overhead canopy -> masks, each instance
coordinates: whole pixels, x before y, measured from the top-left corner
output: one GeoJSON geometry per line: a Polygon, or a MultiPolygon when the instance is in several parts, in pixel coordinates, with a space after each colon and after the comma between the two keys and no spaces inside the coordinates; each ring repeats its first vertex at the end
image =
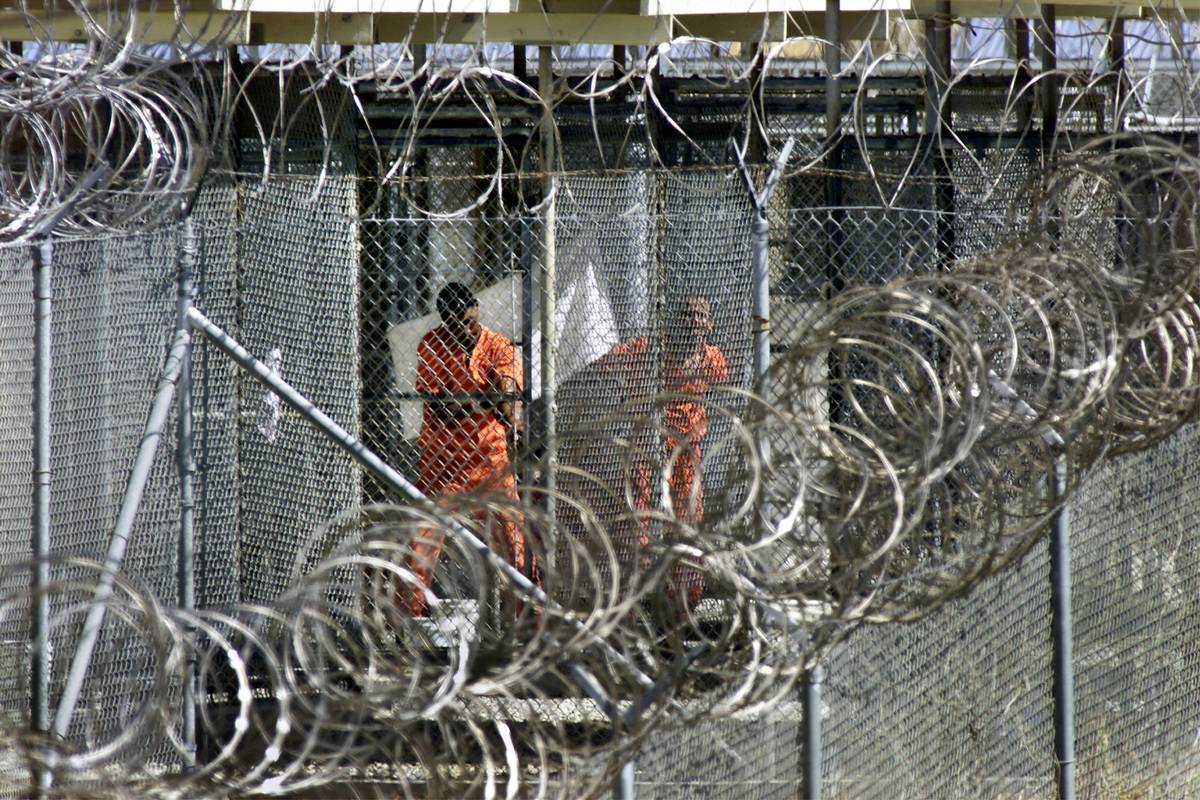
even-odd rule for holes
{"type": "MultiPolygon", "coordinates": [[[[46,40],[79,41],[88,39],[87,26],[94,23],[111,35],[121,36],[132,27],[143,41],[194,40],[237,44],[318,42],[347,45],[405,41],[416,43],[473,43],[653,45],[687,35],[722,41],[780,41],[794,36],[821,35],[826,0],[532,0],[207,0],[182,5],[189,10],[179,11],[172,2],[140,3],[132,18],[127,3],[115,3],[116,10],[96,2],[90,24],[65,4],[28,2],[22,7],[9,0],[6,8],[0,6],[0,39],[15,41],[46,40]]],[[[844,36],[855,39],[855,31],[886,30],[886,21],[898,17],[921,18],[939,13],[938,0],[840,0],[844,36]]],[[[1054,4],[1059,17],[1136,17],[1200,12],[1200,0],[1174,0],[1154,7],[1120,2],[1104,3],[1093,0],[1061,0],[1054,4]]],[[[950,0],[950,14],[957,17],[1039,17],[1042,5],[1032,0],[950,0]]]]}

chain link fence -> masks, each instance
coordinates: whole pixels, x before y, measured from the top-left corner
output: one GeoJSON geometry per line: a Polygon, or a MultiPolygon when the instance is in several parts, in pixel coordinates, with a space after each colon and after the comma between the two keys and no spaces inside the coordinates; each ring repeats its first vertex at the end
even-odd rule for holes
{"type": "MultiPolygon", "coordinates": [[[[735,171],[726,167],[651,169],[646,135],[602,136],[605,171],[587,171],[591,144],[565,148],[566,173],[556,178],[553,228],[531,206],[542,189],[508,179],[480,205],[493,165],[478,147],[421,147],[411,175],[380,178],[353,158],[352,131],[343,114],[329,161],[327,129],[297,123],[286,148],[243,147],[241,171],[214,175],[196,201],[198,305],[252,352],[418,484],[431,386],[421,383],[421,341],[444,322],[436,302],[447,283],[462,282],[479,298],[480,322],[510,344],[520,423],[531,440],[546,423],[540,380],[543,342],[555,349],[562,491],[586,491],[568,478],[574,469],[617,485],[640,482],[613,452],[583,445],[626,433],[614,412],[657,391],[678,389],[678,340],[698,334],[687,315],[698,300],[705,385],[751,386],[751,203],[735,171]],[[254,158],[284,159],[284,174],[258,181],[254,158]],[[549,287],[556,298],[553,330],[543,330],[539,297],[549,287]]],[[[1048,561],[1040,545],[1015,566],[917,624],[859,629],[827,663],[823,797],[1046,797],[1054,788],[1048,561]]],[[[1197,431],[1189,427],[1156,449],[1103,466],[1073,503],[1080,787],[1084,796],[1188,796],[1195,792],[1198,659],[1196,623],[1197,431]]],[[[947,260],[982,254],[1029,234],[1033,220],[1021,200],[1041,165],[1026,146],[951,151],[944,168],[894,146],[786,178],[769,208],[773,347],[786,349],[820,305],[843,288],[946,267],[947,260]]],[[[179,231],[172,227],[60,244],[54,250],[54,550],[99,556],[112,527],[173,323],[179,231]]],[[[345,528],[325,524],[364,502],[392,499],[321,436],[202,340],[196,344],[197,600],[204,607],[273,600],[345,528]]],[[[802,714],[797,700],[763,717],[722,720],[654,733],[636,759],[639,798],[787,798],[800,793],[802,714]]],[[[0,563],[29,557],[32,287],[28,248],[3,247],[0,264],[0,563]]],[[[167,602],[177,597],[178,488],[171,437],[163,439],[123,568],[167,602]]],[[[104,697],[130,696],[151,655],[111,626],[97,652],[71,737],[102,740],[123,722],[104,697]]],[[[0,639],[0,720],[25,714],[28,625],[19,614],[6,616],[0,639]]],[[[1116,248],[1111,198],[1091,197],[1061,225],[1064,241],[1110,260],[1116,248]]],[[[717,452],[703,460],[703,496],[722,498],[731,465],[717,452]]],[[[494,402],[504,386],[477,376],[472,385],[438,385],[464,402],[494,402]]],[[[61,680],[82,620],[54,631],[54,675],[61,680]]],[[[629,497],[588,498],[613,519],[628,511],[629,497]]],[[[817,153],[811,115],[795,117],[805,153],[817,153]]],[[[713,419],[705,439],[720,440],[729,421],[713,419]]],[[[716,146],[703,155],[719,162],[729,155],[716,146]]],[[[470,411],[491,424],[497,409],[470,411]]],[[[711,501],[697,513],[721,514],[711,501]]],[[[445,358],[424,367],[454,368],[445,358]]],[[[790,124],[777,114],[772,131],[790,124]]]]}

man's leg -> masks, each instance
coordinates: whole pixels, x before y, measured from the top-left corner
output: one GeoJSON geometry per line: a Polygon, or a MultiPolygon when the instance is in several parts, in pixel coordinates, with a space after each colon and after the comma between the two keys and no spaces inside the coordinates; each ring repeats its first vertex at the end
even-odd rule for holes
{"type": "MultiPolygon", "coordinates": [[[[678,454],[673,466],[669,487],[675,516],[680,522],[698,530],[703,520],[703,489],[699,474],[699,454],[694,448],[678,454]]],[[[668,594],[673,600],[682,593],[688,610],[694,609],[703,595],[705,582],[703,573],[698,569],[677,562],[673,567],[671,577],[668,583],[668,594]]]]}
{"type": "Polygon", "coordinates": [[[650,514],[652,497],[651,488],[651,470],[649,464],[639,459],[632,464],[630,477],[634,504],[633,513],[634,522],[632,535],[628,532],[622,537],[625,541],[617,543],[618,556],[622,564],[627,564],[634,573],[640,573],[648,567],[648,550],[650,543],[650,514]]]}
{"type": "MultiPolygon", "coordinates": [[[[483,512],[486,518],[479,520],[490,533],[493,547],[506,561],[529,578],[537,587],[542,585],[537,555],[533,553],[526,560],[525,520],[519,505],[520,500],[516,490],[515,477],[510,470],[505,470],[499,479],[490,482],[488,489],[504,499],[499,507],[483,512]]],[[[507,591],[501,599],[504,614],[517,617],[524,602],[507,591]]],[[[540,608],[535,608],[533,614],[540,614],[540,608]]]]}
{"type": "Polygon", "coordinates": [[[426,605],[425,589],[431,586],[434,574],[444,541],[445,535],[431,528],[421,530],[411,543],[405,566],[416,577],[416,585],[396,577],[396,600],[402,611],[406,611],[416,618],[424,616],[426,605]]]}

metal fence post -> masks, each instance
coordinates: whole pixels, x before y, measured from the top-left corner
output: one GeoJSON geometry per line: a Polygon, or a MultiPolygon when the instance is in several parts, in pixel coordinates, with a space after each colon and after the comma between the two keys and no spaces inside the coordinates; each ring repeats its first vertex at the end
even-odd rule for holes
{"type": "MultiPolygon", "coordinates": [[[[826,230],[829,256],[826,269],[830,291],[835,294],[843,290],[845,279],[843,265],[843,225],[845,220],[843,184],[841,174],[843,157],[840,133],[843,120],[840,73],[841,67],[841,0],[825,0],[823,61],[826,69],[826,166],[828,171],[824,187],[827,210],[826,230]]],[[[802,786],[804,800],[820,800],[822,789],[822,762],[823,756],[821,694],[825,671],[819,662],[806,671],[802,706],[803,724],[802,735],[803,765],[802,786]]],[[[831,423],[838,418],[841,399],[840,387],[831,380],[828,403],[831,423]]],[[[841,366],[831,353],[828,366],[831,378],[841,377],[841,366]]]]}
{"type": "Polygon", "coordinates": [[[636,793],[635,786],[635,766],[632,760],[623,764],[619,772],[616,780],[614,784],[613,796],[614,800],[635,800],[636,793]]]}
{"type": "MultiPolygon", "coordinates": [[[[826,100],[826,152],[824,160],[827,173],[824,182],[826,252],[827,256],[826,277],[830,295],[837,295],[845,286],[843,226],[846,218],[843,181],[841,173],[843,158],[841,135],[843,112],[840,81],[841,53],[840,0],[826,0],[824,19],[825,42],[823,55],[826,72],[825,86],[826,100]]],[[[842,367],[835,353],[830,352],[829,359],[830,386],[827,400],[831,422],[840,421],[842,397],[842,388],[837,381],[842,377],[842,367]]]]}
{"type": "MultiPolygon", "coordinates": [[[[789,138],[783,145],[760,191],[756,191],[751,174],[744,161],[740,159],[740,173],[752,203],[752,288],[754,355],[754,390],[762,397],[771,360],[770,339],[770,277],[769,258],[770,238],[769,209],[771,197],[783,175],[794,144],[794,138],[789,138]]],[[[818,664],[807,675],[804,709],[805,722],[803,747],[805,754],[804,785],[816,792],[805,797],[818,797],[820,792],[820,684],[823,679],[823,669],[818,664]],[[810,703],[810,696],[817,698],[810,703]]],[[[760,493],[756,513],[761,532],[772,512],[760,493]]],[[[758,456],[764,463],[771,459],[770,442],[762,438],[755,443],[758,456]]]]}
{"type": "Polygon", "coordinates": [[[1042,116],[1041,140],[1043,158],[1048,157],[1047,149],[1054,146],[1057,133],[1060,77],[1053,74],[1057,69],[1056,34],[1056,10],[1052,2],[1041,5],[1041,16],[1034,22],[1042,75],[1039,96],[1042,116]]]}
{"type": "Polygon", "coordinates": [[[951,34],[952,12],[949,0],[935,0],[933,17],[925,19],[925,40],[924,44],[926,93],[925,102],[925,134],[929,139],[928,145],[933,146],[938,142],[940,131],[949,130],[951,121],[948,108],[944,103],[943,89],[948,87],[952,69],[951,54],[951,34]]]}
{"type": "MultiPolygon", "coordinates": [[[[189,329],[183,353],[178,385],[177,464],[180,487],[180,527],[178,547],[178,587],[180,608],[189,612],[195,609],[194,563],[194,487],[195,465],[193,449],[192,342],[189,329]]],[[[194,268],[197,249],[194,222],[190,216],[183,220],[178,255],[177,315],[180,320],[185,320],[194,298],[194,268]]],[[[182,739],[188,764],[194,764],[196,757],[196,706],[197,663],[194,651],[190,651],[183,686],[182,711],[182,739]]]]}
{"type": "Polygon", "coordinates": [[[949,86],[952,74],[951,31],[951,7],[948,0],[937,0],[934,19],[926,21],[925,53],[927,65],[926,130],[926,146],[932,150],[933,203],[936,214],[934,221],[938,270],[946,270],[953,258],[955,237],[954,223],[955,193],[948,148],[952,140],[949,134],[952,120],[951,98],[943,91],[949,86]]]}
{"type": "Polygon", "coordinates": [[[753,288],[752,307],[752,317],[754,344],[754,391],[762,393],[765,377],[770,365],[770,286],[769,263],[769,223],[765,208],[756,208],[752,222],[752,284],[753,288]]]}
{"type": "Polygon", "coordinates": [[[534,220],[528,215],[523,213],[517,217],[519,227],[518,238],[521,275],[521,336],[523,413],[526,433],[532,433],[533,377],[533,349],[535,325],[534,316],[534,271],[535,267],[533,235],[534,220]]]}
{"type": "MultiPolygon", "coordinates": [[[[1024,18],[1018,18],[1011,21],[1012,40],[1012,53],[1015,61],[1014,78],[1017,85],[1024,89],[1028,87],[1031,74],[1030,43],[1030,31],[1029,20],[1024,18]]],[[[1032,110],[1032,101],[1028,98],[1018,104],[1017,109],[1018,126],[1022,130],[1027,130],[1030,123],[1030,114],[1032,110]]]]}
{"type": "Polygon", "coordinates": [[[752,204],[751,238],[753,351],[754,389],[761,392],[763,388],[763,381],[770,366],[770,271],[769,258],[770,238],[769,209],[770,199],[783,175],[794,144],[794,138],[789,138],[781,148],[761,190],[756,190],[752,177],[744,159],[740,158],[739,171],[752,204]]]}
{"type": "Polygon", "coordinates": [[[817,800],[821,797],[822,777],[822,687],[825,676],[825,668],[818,663],[807,672],[805,682],[803,704],[804,741],[803,786],[803,800],[817,800]]]}
{"type": "Polygon", "coordinates": [[[1055,752],[1058,765],[1058,800],[1075,800],[1075,747],[1073,658],[1073,631],[1071,601],[1071,563],[1069,511],[1065,501],[1067,482],[1066,454],[1059,454],[1054,460],[1051,481],[1054,500],[1063,504],[1054,514],[1051,525],[1050,568],[1052,608],[1053,666],[1055,716],[1055,752]]]}
{"type": "Polygon", "coordinates": [[[1126,71],[1125,20],[1118,15],[1112,20],[1108,38],[1106,40],[1106,52],[1109,70],[1114,73],[1113,116],[1111,130],[1117,134],[1124,128],[1124,108],[1129,88],[1126,71]]]}
{"type": "MultiPolygon", "coordinates": [[[[555,502],[557,459],[556,349],[558,344],[556,326],[556,249],[555,226],[556,221],[554,168],[556,164],[553,116],[553,100],[552,47],[542,45],[539,49],[539,90],[543,104],[540,135],[543,188],[542,271],[540,283],[540,345],[542,402],[544,411],[542,436],[545,455],[543,481],[549,537],[554,538],[556,514],[555,502]]],[[[547,541],[544,548],[543,558],[547,561],[546,568],[552,568],[553,541],[547,541]]]]}
{"type": "MultiPolygon", "coordinates": [[[[33,480],[31,549],[33,560],[31,582],[31,618],[30,709],[32,729],[47,734],[50,728],[49,691],[51,662],[49,586],[50,582],[51,522],[50,516],[51,480],[52,277],[54,248],[48,239],[32,246],[34,325],[33,379],[33,480]]],[[[35,797],[49,786],[49,772],[36,769],[31,777],[35,797]]]]}

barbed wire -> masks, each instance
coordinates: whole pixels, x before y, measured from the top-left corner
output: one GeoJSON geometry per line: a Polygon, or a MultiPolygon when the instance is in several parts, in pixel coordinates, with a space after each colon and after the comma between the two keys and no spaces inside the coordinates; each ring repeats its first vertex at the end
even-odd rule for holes
{"type": "MultiPolygon", "coordinates": [[[[556,447],[571,454],[553,492],[522,485],[514,496],[466,492],[438,498],[436,507],[373,505],[349,511],[307,538],[278,602],[191,611],[172,607],[118,572],[114,592],[98,601],[95,588],[111,568],[79,557],[55,558],[49,594],[53,628],[76,633],[96,601],[107,610],[106,636],[138,653],[146,670],[115,695],[88,700],[123,709],[119,732],[58,739],[15,725],[0,732],[0,746],[51,776],[51,796],[215,797],[286,793],[362,776],[388,754],[387,778],[412,795],[588,797],[606,792],[621,764],[652,731],[717,717],[765,713],[790,694],[806,672],[859,625],[916,620],[1022,557],[1103,457],[1148,447],[1195,418],[1198,405],[1195,199],[1200,160],[1177,142],[1121,131],[1076,145],[1069,130],[1046,131],[1018,109],[1048,81],[1062,81],[1068,116],[1087,94],[1126,74],[1049,70],[1012,79],[1001,116],[1017,138],[1048,134],[1044,169],[1007,213],[1029,216],[1031,234],[998,250],[935,265],[880,285],[850,286],[828,298],[752,389],[721,386],[705,396],[653,392],[593,425],[564,432],[556,447]],[[722,432],[706,443],[700,471],[726,471],[703,519],[679,500],[674,477],[692,470],[690,445],[663,421],[679,403],[701,404],[722,432]],[[497,523],[519,526],[546,597],[536,598],[466,540],[463,531],[492,544],[497,523]],[[1126,243],[1115,260],[1096,256],[1067,234],[1097,196],[1109,202],[1126,243]],[[191,754],[181,731],[179,696],[195,680],[205,751],[191,754]],[[414,553],[440,549],[437,591],[423,583],[414,553]],[[164,739],[186,769],[155,772],[153,754],[164,739]],[[1068,463],[1067,489],[1052,493],[1046,475],[1059,456],[1068,463]],[[583,468],[594,451],[620,468],[603,473],[583,468]],[[405,597],[424,594],[426,615],[408,614],[405,597]]],[[[314,18],[314,44],[236,68],[225,45],[238,21],[227,16],[201,35],[181,22],[165,39],[178,60],[147,56],[136,14],[103,16],[74,3],[87,43],[48,57],[54,37],[34,23],[23,55],[1,50],[0,238],[15,241],[176,220],[222,157],[238,114],[260,147],[265,184],[307,136],[320,150],[316,172],[331,170],[337,129],[357,123],[383,182],[409,193],[425,125],[452,99],[494,143],[495,165],[473,194],[445,209],[405,193],[416,214],[445,220],[467,216],[501,195],[503,181],[562,174],[567,165],[535,163],[539,134],[565,146],[561,131],[540,131],[565,103],[585,104],[589,146],[606,147],[597,105],[622,97],[620,124],[642,139],[647,168],[666,161],[654,127],[665,128],[700,163],[722,164],[757,140],[768,154],[783,144],[762,112],[766,74],[793,44],[824,45],[814,36],[775,43],[752,55],[706,39],[684,37],[619,65],[605,57],[546,94],[479,43],[444,60],[430,44],[421,64],[412,33],[384,58],[325,47],[314,18]],[[727,135],[713,147],[665,97],[663,75],[703,54],[703,87],[735,98],[727,135]],[[363,109],[366,88],[408,101],[390,144],[363,109]],[[533,118],[519,144],[505,139],[506,120],[521,113],[533,118]],[[259,107],[262,76],[271,77],[279,97],[259,107]]],[[[839,53],[837,78],[856,84],[840,128],[809,132],[786,176],[841,174],[830,158],[854,139],[882,207],[899,207],[923,160],[960,147],[951,100],[997,61],[983,56],[925,76],[938,103],[924,130],[933,147],[914,150],[904,169],[873,163],[864,116],[873,77],[895,68],[864,41],[839,53]]],[[[32,563],[0,564],[0,623],[30,614],[32,563]]],[[[1119,119],[1145,100],[1134,81],[1113,112],[1119,119]]],[[[5,772],[0,792],[28,778],[5,772]]],[[[548,196],[532,191],[529,208],[539,211],[548,196]]]]}

